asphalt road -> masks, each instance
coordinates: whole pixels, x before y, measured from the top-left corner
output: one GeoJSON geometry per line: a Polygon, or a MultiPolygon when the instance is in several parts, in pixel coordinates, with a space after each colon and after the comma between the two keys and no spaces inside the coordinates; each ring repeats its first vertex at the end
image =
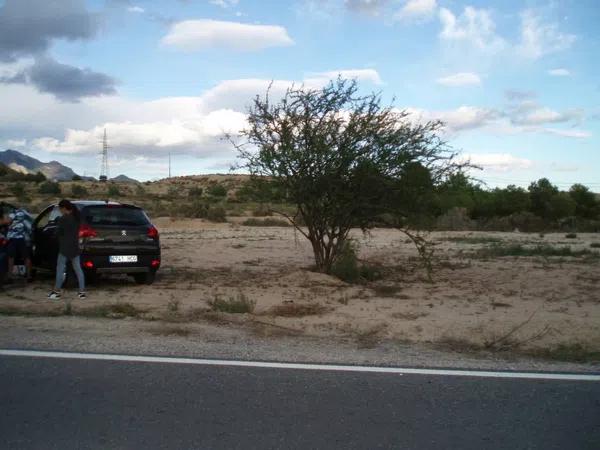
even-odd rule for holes
{"type": "Polygon", "coordinates": [[[445,376],[358,373],[219,366],[201,366],[139,362],[72,360],[0,356],[0,449],[272,449],[368,449],[387,448],[422,449],[600,449],[600,383],[587,381],[502,379],[445,376]]]}

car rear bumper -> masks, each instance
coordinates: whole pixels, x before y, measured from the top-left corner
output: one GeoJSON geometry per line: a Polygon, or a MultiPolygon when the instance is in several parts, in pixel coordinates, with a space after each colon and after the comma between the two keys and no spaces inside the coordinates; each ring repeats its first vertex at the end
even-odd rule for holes
{"type": "Polygon", "coordinates": [[[83,252],[81,255],[81,264],[84,270],[89,271],[94,271],[100,274],[124,274],[143,273],[156,272],[160,267],[160,263],[161,257],[160,253],[156,254],[137,254],[138,261],[134,263],[111,263],[109,259],[110,255],[100,255],[83,252]]]}

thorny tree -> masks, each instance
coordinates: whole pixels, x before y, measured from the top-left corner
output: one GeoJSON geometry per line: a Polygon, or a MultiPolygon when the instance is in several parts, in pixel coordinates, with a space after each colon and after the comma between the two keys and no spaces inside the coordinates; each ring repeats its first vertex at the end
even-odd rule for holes
{"type": "Polygon", "coordinates": [[[455,154],[437,134],[442,126],[440,122],[414,123],[409,120],[407,112],[398,110],[391,106],[382,106],[380,94],[361,96],[355,81],[344,80],[340,78],[321,89],[290,87],[280,101],[271,101],[268,90],[264,97],[257,96],[248,112],[248,126],[242,133],[243,144],[236,144],[241,161],[238,167],[247,169],[252,176],[250,180],[258,184],[267,182],[285,195],[288,201],[296,206],[297,212],[292,215],[277,211],[289,219],[299,232],[311,242],[317,269],[328,274],[344,245],[352,227],[358,227],[365,231],[373,226],[377,218],[384,213],[399,218],[406,214],[404,200],[414,187],[406,182],[417,166],[425,171],[432,187],[462,167],[455,159],[455,154]]]}

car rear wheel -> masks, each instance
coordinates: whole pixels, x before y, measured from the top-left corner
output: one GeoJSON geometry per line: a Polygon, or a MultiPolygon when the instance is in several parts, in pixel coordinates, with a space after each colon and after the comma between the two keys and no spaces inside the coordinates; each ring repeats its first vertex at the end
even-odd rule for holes
{"type": "Polygon", "coordinates": [[[134,279],[137,284],[143,284],[152,285],[155,280],[156,273],[153,271],[145,273],[139,273],[133,274],[134,279]]]}

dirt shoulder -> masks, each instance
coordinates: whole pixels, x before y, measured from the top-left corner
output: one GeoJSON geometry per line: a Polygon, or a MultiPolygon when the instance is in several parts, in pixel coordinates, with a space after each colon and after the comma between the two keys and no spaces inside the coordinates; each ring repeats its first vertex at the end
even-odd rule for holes
{"type": "Polygon", "coordinates": [[[73,317],[42,318],[38,317],[1,317],[0,322],[0,348],[119,354],[168,356],[265,361],[331,363],[404,367],[456,368],[492,370],[600,373],[600,364],[584,364],[542,360],[508,353],[484,352],[456,352],[449,349],[432,345],[383,341],[376,346],[367,348],[360,345],[352,338],[323,338],[300,335],[290,336],[273,327],[261,326],[225,327],[220,325],[201,323],[171,324],[162,322],[150,323],[135,319],[120,320],[73,317]]]}

